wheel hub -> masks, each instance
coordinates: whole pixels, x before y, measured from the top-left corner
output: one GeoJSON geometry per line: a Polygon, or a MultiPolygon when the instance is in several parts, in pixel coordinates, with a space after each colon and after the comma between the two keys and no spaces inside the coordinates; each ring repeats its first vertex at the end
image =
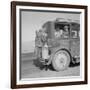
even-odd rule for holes
{"type": "Polygon", "coordinates": [[[68,53],[66,51],[62,50],[57,52],[56,52],[53,58],[53,65],[54,67],[57,71],[62,70],[63,70],[68,67],[68,66],[70,62],[70,57],[68,53]]]}

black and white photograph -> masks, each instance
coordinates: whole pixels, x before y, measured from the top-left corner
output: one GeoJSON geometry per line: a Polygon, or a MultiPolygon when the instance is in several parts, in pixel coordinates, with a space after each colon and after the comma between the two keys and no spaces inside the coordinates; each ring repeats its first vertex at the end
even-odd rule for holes
{"type": "Polygon", "coordinates": [[[11,7],[15,7],[12,10],[13,23],[12,27],[14,32],[16,33],[13,32],[15,43],[13,40],[13,45],[16,45],[12,48],[16,47],[13,52],[13,56],[15,57],[12,64],[16,66],[12,66],[14,71],[13,72],[15,71],[16,76],[13,75],[14,79],[17,81],[13,82],[20,87],[28,87],[28,85],[32,85],[31,88],[35,84],[38,86],[43,85],[44,87],[45,82],[47,86],[50,85],[50,86],[63,84],[67,85],[72,84],[72,85],[77,84],[83,83],[83,84],[87,83],[87,76],[86,78],[87,73],[86,64],[87,64],[87,60],[85,60],[85,55],[86,57],[87,52],[85,48],[87,48],[85,42],[88,43],[84,40],[86,40],[85,36],[87,33],[87,29],[86,31],[84,30],[88,28],[85,25],[87,21],[85,16],[87,15],[86,12],[87,7],[85,6],[61,5],[61,6],[57,4],[47,4],[29,3],[29,5],[26,1],[26,4],[22,2],[13,2],[11,7]],[[23,85],[26,84],[26,86],[23,85]]]}
{"type": "Polygon", "coordinates": [[[52,77],[56,77],[73,76],[80,76],[80,13],[70,12],[57,12],[51,11],[53,12],[48,11],[32,10],[21,10],[20,14],[21,20],[20,24],[21,24],[21,63],[21,78],[37,78],[52,77]]]}

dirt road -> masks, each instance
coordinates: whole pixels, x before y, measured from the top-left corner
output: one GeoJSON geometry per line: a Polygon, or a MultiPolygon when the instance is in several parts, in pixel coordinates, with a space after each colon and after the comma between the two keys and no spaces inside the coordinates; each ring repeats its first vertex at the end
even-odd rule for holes
{"type": "MultiPolygon", "coordinates": [[[[37,78],[50,77],[55,77],[68,76],[79,76],[80,74],[80,65],[76,65],[72,66],[67,69],[66,70],[57,72],[55,71],[51,68],[50,68],[46,71],[45,69],[41,70],[39,67],[40,63],[37,63],[37,60],[25,60],[27,61],[23,60],[21,63],[21,78],[37,78]]],[[[29,59],[31,58],[26,57],[29,59]]]]}

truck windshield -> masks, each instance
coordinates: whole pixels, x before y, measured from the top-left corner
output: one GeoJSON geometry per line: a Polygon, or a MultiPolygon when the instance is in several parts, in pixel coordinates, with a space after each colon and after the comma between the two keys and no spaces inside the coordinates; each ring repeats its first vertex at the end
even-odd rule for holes
{"type": "Polygon", "coordinates": [[[55,24],[55,37],[58,38],[69,38],[70,27],[69,24],[55,24]]]}

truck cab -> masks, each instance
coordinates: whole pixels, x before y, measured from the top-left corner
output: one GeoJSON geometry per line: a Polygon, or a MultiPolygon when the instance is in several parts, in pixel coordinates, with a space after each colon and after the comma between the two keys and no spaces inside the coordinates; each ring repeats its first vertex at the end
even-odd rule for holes
{"type": "MultiPolygon", "coordinates": [[[[52,65],[56,71],[64,70],[69,67],[70,63],[70,62],[75,63],[80,62],[80,24],[75,22],[67,21],[69,20],[63,21],[65,20],[61,21],[58,19],[54,20],[56,21],[49,21],[44,24],[43,23],[42,30],[40,30],[46,34],[46,36],[42,36],[44,35],[42,33],[40,37],[39,35],[40,31],[39,30],[36,36],[36,39],[38,40],[35,40],[36,44],[37,49],[38,47],[37,52],[39,57],[37,57],[42,59],[44,57],[40,56],[43,54],[41,54],[42,52],[42,48],[45,42],[47,43],[48,47],[48,58],[47,58],[48,60],[46,64],[48,65],[52,64],[52,65]],[[40,47],[40,42],[42,43],[40,47]],[[40,41],[37,39],[41,39],[40,41]],[[38,42],[38,46],[37,44],[38,42]]],[[[43,61],[45,61],[44,59],[43,61]]]]}

